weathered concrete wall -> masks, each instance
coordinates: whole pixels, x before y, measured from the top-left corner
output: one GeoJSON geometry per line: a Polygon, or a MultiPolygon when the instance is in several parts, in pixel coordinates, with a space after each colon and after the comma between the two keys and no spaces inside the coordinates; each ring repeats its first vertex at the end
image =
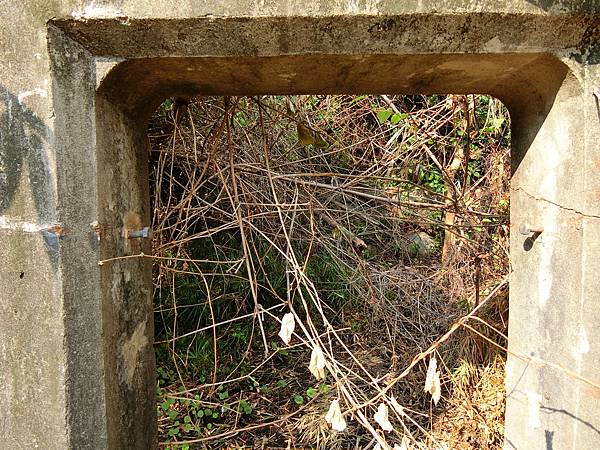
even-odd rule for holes
{"type": "MultiPolygon", "coordinates": [[[[592,236],[590,228],[597,231],[600,218],[597,213],[598,183],[598,175],[588,176],[592,170],[598,171],[599,151],[597,138],[588,140],[600,123],[585,114],[595,102],[590,90],[585,93],[585,67],[573,67],[574,72],[565,79],[544,122],[515,170],[511,187],[511,223],[515,231],[521,223],[544,226],[544,232],[533,242],[518,233],[511,234],[511,257],[514,274],[512,278],[509,335],[510,348],[514,352],[556,364],[596,381],[600,361],[597,349],[600,341],[594,317],[598,310],[597,280],[590,280],[591,270],[597,270],[599,235],[592,236]]],[[[526,448],[532,436],[547,448],[594,448],[599,440],[600,409],[598,405],[600,390],[568,376],[562,371],[539,362],[511,357],[507,365],[507,448],[526,448]]]]}
{"type": "MultiPolygon", "coordinates": [[[[600,312],[600,176],[600,114],[591,90],[600,84],[600,5],[598,1],[507,0],[317,1],[262,1],[208,2],[160,0],[26,0],[22,2],[0,2],[0,257],[0,436],[6,448],[151,448],[155,443],[153,340],[150,269],[147,260],[133,259],[98,265],[98,260],[150,250],[147,242],[123,239],[122,227],[149,224],[148,190],[143,135],[146,118],[165,96],[176,94],[243,94],[309,92],[482,92],[494,94],[509,106],[513,120],[514,169],[511,220],[515,229],[522,223],[542,224],[546,231],[526,251],[523,236],[513,235],[509,348],[514,352],[565,366],[581,376],[595,379],[600,357],[600,339],[595,332],[595,318],[600,312]],[[100,222],[100,241],[89,224],[100,222]]],[[[600,424],[597,391],[559,370],[510,357],[508,365],[507,448],[531,449],[596,448],[600,424]]]]}

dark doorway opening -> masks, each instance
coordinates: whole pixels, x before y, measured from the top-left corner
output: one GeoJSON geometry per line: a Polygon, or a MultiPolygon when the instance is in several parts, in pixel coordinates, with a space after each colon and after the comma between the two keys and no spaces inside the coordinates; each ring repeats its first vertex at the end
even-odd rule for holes
{"type": "Polygon", "coordinates": [[[503,443],[504,375],[508,303],[508,181],[510,177],[510,121],[506,109],[493,97],[476,95],[388,96],[313,96],[215,97],[170,98],[160,106],[149,126],[155,263],[155,326],[158,379],[158,414],[160,439],[165,447],[236,448],[367,448],[415,445],[430,448],[446,443],[451,448],[501,448],[503,443]],[[336,400],[344,420],[334,420],[336,400]]]}

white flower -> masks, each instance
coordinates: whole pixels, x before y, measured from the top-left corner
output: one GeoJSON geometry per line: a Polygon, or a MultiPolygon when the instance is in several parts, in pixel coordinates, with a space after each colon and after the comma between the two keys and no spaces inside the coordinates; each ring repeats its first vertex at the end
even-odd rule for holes
{"type": "Polygon", "coordinates": [[[323,352],[319,346],[315,346],[312,351],[311,358],[309,366],[309,370],[317,380],[324,379],[325,377],[324,369],[325,367],[325,358],[323,352]]]}
{"type": "Polygon", "coordinates": [[[337,399],[332,401],[328,412],[325,417],[326,422],[330,424],[333,430],[340,432],[345,430],[347,425],[345,420],[343,416],[339,405],[339,401],[337,399]]]}
{"type": "Polygon", "coordinates": [[[439,372],[437,369],[437,361],[435,357],[432,357],[429,362],[425,384],[424,390],[432,395],[435,404],[437,404],[441,397],[441,386],[439,372]]]}
{"type": "Polygon", "coordinates": [[[290,342],[292,334],[295,328],[295,321],[293,313],[286,313],[283,317],[281,323],[281,328],[278,334],[286,345],[290,342]]]}
{"type": "Polygon", "coordinates": [[[377,411],[374,416],[375,421],[377,422],[384,431],[393,431],[393,427],[389,421],[388,416],[388,410],[387,406],[382,402],[378,407],[377,411]]]}

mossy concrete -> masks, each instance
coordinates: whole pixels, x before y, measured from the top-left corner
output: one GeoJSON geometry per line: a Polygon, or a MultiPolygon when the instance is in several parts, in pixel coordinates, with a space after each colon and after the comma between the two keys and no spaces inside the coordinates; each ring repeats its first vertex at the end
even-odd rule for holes
{"type": "Polygon", "coordinates": [[[490,93],[506,103],[513,119],[513,164],[511,222],[514,230],[522,223],[544,226],[544,233],[533,242],[514,232],[511,238],[512,267],[507,385],[506,449],[593,449],[600,438],[600,411],[597,384],[600,347],[596,318],[600,312],[600,109],[592,90],[600,84],[600,1],[484,0],[253,1],[133,0],[25,0],[0,3],[0,256],[0,435],[5,448],[80,449],[146,449],[156,446],[151,279],[149,261],[132,259],[97,265],[103,259],[150,251],[149,242],[123,239],[123,228],[150,224],[144,131],[148,116],[166,96],[180,94],[353,93],[490,93]]]}

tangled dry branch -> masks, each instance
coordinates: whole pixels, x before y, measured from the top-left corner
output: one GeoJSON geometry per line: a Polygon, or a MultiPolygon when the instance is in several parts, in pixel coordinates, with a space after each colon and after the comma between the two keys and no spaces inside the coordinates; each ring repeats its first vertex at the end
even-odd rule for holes
{"type": "Polygon", "coordinates": [[[330,448],[425,448],[462,443],[466,440],[447,427],[447,420],[458,420],[448,407],[476,391],[474,381],[494,379],[492,389],[501,391],[489,414],[474,418],[486,426],[470,426],[472,448],[500,448],[502,436],[502,349],[506,344],[508,247],[508,116],[497,101],[484,97],[299,96],[287,97],[179,99],[163,106],[150,128],[152,150],[157,337],[177,372],[177,387],[169,395],[210,405],[218,390],[228,385],[239,393],[237,405],[218,426],[198,434],[171,434],[168,441],[225,448],[237,436],[246,443],[255,432],[254,445],[330,448]],[[310,401],[297,406],[287,397],[274,400],[255,394],[252,423],[240,413],[244,382],[290,379],[305,387],[314,384],[308,369],[311,353],[317,367],[312,372],[323,386],[310,401]],[[432,357],[438,362],[442,399],[437,407],[423,388],[432,357]],[[210,378],[200,383],[190,365],[198,350],[212,355],[210,378]],[[333,401],[338,401],[347,431],[337,433],[325,417],[333,401]],[[250,324],[242,345],[234,351],[225,344],[242,324],[250,324]],[[277,338],[284,315],[295,324],[288,344],[277,338]],[[210,347],[197,348],[209,335],[210,347]],[[460,378],[460,367],[470,372],[460,378]]]}

